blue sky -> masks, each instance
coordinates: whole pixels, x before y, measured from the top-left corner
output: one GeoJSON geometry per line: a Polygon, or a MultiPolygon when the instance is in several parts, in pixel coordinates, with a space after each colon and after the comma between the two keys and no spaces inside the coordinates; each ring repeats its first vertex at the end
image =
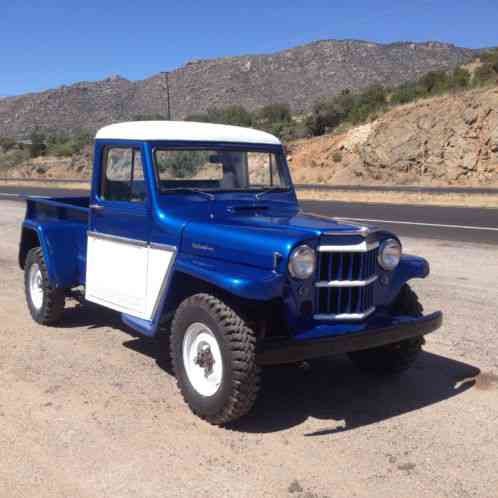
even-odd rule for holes
{"type": "Polygon", "coordinates": [[[360,0],[344,2],[310,0],[306,2],[255,0],[238,4],[232,0],[203,2],[103,0],[84,0],[76,2],[72,0],[0,0],[0,96],[13,95],[50,88],[83,80],[101,79],[112,74],[119,74],[130,79],[141,79],[160,71],[173,69],[194,58],[206,58],[253,53],[267,53],[321,39],[361,39],[379,42],[441,40],[468,47],[498,46],[498,0],[450,0],[424,1],[360,0]]]}

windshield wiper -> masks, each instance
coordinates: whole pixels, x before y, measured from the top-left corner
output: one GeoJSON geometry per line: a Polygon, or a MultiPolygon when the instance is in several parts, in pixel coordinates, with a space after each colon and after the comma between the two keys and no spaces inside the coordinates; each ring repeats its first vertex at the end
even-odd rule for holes
{"type": "Polygon", "coordinates": [[[209,192],[207,192],[197,188],[181,187],[176,187],[174,188],[170,188],[162,189],[161,193],[195,193],[204,196],[210,200],[214,200],[215,199],[215,195],[209,192]]]}
{"type": "Polygon", "coordinates": [[[258,200],[267,194],[275,192],[284,192],[289,190],[289,188],[283,187],[274,187],[266,189],[265,190],[255,195],[255,198],[258,200]]]}

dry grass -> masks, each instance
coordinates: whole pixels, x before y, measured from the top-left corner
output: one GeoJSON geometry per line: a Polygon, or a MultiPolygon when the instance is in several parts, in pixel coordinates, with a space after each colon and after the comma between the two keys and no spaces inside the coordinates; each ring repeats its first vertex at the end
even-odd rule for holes
{"type": "Polygon", "coordinates": [[[19,181],[15,179],[9,180],[0,180],[0,186],[30,187],[52,188],[57,189],[70,189],[79,190],[90,189],[90,180],[81,180],[81,182],[69,183],[64,182],[66,181],[56,182],[48,182],[42,179],[38,180],[19,181]]]}

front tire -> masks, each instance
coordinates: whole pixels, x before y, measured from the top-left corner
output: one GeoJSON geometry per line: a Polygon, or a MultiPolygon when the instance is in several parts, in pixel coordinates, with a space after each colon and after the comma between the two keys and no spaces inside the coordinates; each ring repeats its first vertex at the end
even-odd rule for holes
{"type": "Polygon", "coordinates": [[[256,362],[256,337],[254,332],[236,312],[220,300],[208,294],[198,294],[188,298],[180,304],[173,320],[171,330],[171,358],[178,385],[184,399],[194,413],[214,425],[222,425],[235,420],[248,413],[254,404],[259,390],[260,370],[256,362]]]}
{"type": "MultiPolygon", "coordinates": [[[[422,350],[422,347],[425,342],[424,337],[418,337],[375,348],[347,353],[354,364],[362,371],[384,375],[401,373],[409,369],[414,363],[422,350]]],[[[407,283],[402,288],[392,307],[393,313],[397,315],[404,315],[418,317],[423,316],[423,308],[419,301],[418,297],[407,283]]]]}
{"type": "Polygon", "coordinates": [[[38,323],[44,325],[54,325],[59,322],[63,312],[65,304],[65,298],[64,291],[53,286],[49,283],[48,273],[42,251],[40,247],[35,247],[28,252],[25,263],[24,271],[25,291],[26,299],[31,316],[38,323]]]}

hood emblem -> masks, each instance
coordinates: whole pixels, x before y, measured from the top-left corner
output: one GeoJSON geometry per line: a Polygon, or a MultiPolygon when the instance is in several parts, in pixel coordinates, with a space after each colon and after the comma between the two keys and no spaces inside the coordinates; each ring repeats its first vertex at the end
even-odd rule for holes
{"type": "Polygon", "coordinates": [[[192,243],[192,247],[193,249],[205,251],[212,252],[214,251],[214,247],[203,244],[197,243],[192,243]]]}

